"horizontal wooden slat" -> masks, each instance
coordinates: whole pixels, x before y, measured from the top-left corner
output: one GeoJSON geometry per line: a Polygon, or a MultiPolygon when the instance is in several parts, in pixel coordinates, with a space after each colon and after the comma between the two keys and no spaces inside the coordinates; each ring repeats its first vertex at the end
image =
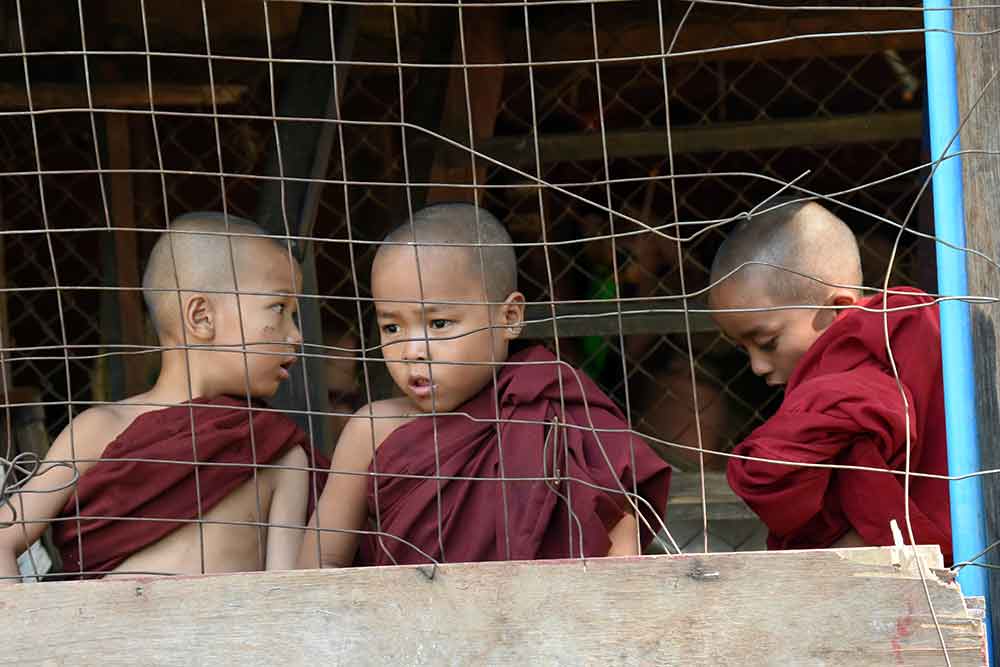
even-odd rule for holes
{"type": "MultiPolygon", "coordinates": [[[[673,127],[671,133],[671,146],[674,154],[738,151],[772,150],[796,146],[817,146],[834,144],[884,142],[919,138],[922,130],[922,111],[893,111],[868,114],[839,116],[835,117],[757,121],[750,123],[721,123],[703,126],[673,127]]],[[[539,136],[539,151],[542,162],[602,160],[606,146],[609,159],[644,157],[654,155],[665,155],[667,150],[667,134],[665,129],[640,129],[607,132],[605,142],[599,132],[548,134],[539,136]]],[[[531,135],[496,137],[477,143],[476,149],[498,161],[517,166],[534,166],[534,147],[531,135]]],[[[449,150],[448,154],[453,161],[469,160],[460,150],[449,150]]]]}
{"type": "MultiPolygon", "coordinates": [[[[759,520],[757,516],[732,490],[726,480],[725,473],[705,472],[705,500],[709,521],[726,520],[759,520]]],[[[675,470],[672,476],[668,504],[668,513],[669,521],[701,520],[703,516],[700,474],[696,472],[679,472],[675,470]]]]}
{"type": "MultiPolygon", "coordinates": [[[[666,301],[662,299],[645,299],[620,303],[622,314],[620,323],[618,314],[619,306],[615,301],[580,303],[556,303],[556,327],[553,327],[551,306],[547,304],[528,304],[525,316],[528,323],[519,337],[527,339],[552,338],[556,329],[560,338],[569,338],[587,336],[617,336],[620,331],[623,335],[680,333],[686,330],[684,312],[677,312],[682,306],[676,301],[666,301]]],[[[718,329],[708,313],[689,313],[691,332],[713,331],[718,329]]],[[[690,308],[703,308],[703,306],[691,304],[690,308]]]]}
{"type": "MultiPolygon", "coordinates": [[[[681,26],[677,21],[683,11],[665,21],[662,32],[663,44],[668,45],[677,36],[669,63],[702,59],[712,62],[722,61],[811,59],[820,54],[826,57],[858,56],[890,50],[905,51],[923,50],[922,17],[918,12],[882,11],[822,11],[800,12],[775,7],[775,10],[738,19],[688,20],[681,26]],[[712,50],[704,54],[692,53],[708,49],[712,50]],[[756,43],[753,47],[740,46],[756,43]]],[[[596,30],[598,53],[602,59],[655,55],[663,52],[660,27],[655,18],[639,21],[626,19],[636,13],[625,10],[623,20],[599,20],[596,30]]],[[[569,29],[554,19],[551,24],[532,24],[534,62],[562,61],[594,58],[594,28],[588,23],[580,23],[569,29]]],[[[508,51],[510,60],[523,58],[526,51],[522,34],[512,38],[508,51]]]]}
{"type": "MultiPolygon", "coordinates": [[[[879,549],[665,556],[569,561],[457,564],[432,569],[420,566],[246,574],[151,580],[119,580],[16,585],[0,589],[2,664],[136,665],[241,664],[553,664],[942,665],[943,657],[919,572],[908,550],[879,549]]],[[[960,588],[923,570],[952,665],[984,665],[982,623],[967,610],[960,588]]],[[[925,568],[942,564],[938,547],[921,547],[925,568]]]]}
{"type": "MultiPolygon", "coordinates": [[[[117,108],[149,108],[148,88],[145,83],[96,84],[90,89],[94,107],[117,108]]],[[[35,109],[64,108],[88,108],[87,91],[85,85],[44,83],[31,85],[32,102],[35,109]]],[[[207,85],[179,84],[156,84],[153,88],[154,103],[157,107],[186,106],[210,106],[212,102],[212,87],[207,85]]],[[[0,84],[0,109],[27,109],[27,89],[23,86],[0,84]]],[[[217,105],[228,105],[236,102],[249,90],[246,85],[228,84],[215,86],[215,97],[217,105]]]]}

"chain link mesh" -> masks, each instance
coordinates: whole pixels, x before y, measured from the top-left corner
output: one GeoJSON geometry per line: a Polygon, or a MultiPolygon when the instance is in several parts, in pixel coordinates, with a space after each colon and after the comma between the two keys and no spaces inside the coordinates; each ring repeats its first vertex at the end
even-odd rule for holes
{"type": "MultiPolygon", "coordinates": [[[[828,137],[815,145],[743,150],[737,143],[723,150],[674,154],[673,170],[679,177],[671,182],[664,129],[669,101],[670,126],[709,129],[733,123],[833,118],[920,109],[921,51],[769,59],[751,52],[740,58],[714,59],[711,55],[669,61],[666,101],[660,62],[651,59],[600,64],[600,92],[593,63],[506,68],[494,137],[658,130],[663,148],[648,157],[546,160],[538,176],[600,205],[609,202],[604,184],[610,178],[610,208],[661,225],[674,219],[673,183],[680,221],[718,220],[750,209],[778,189],[767,177],[797,183],[823,194],[875,183],[839,198],[844,202],[894,221],[903,221],[926,174],[905,172],[923,161],[921,138],[855,144],[850,137],[828,137]],[[529,74],[534,76],[535,108],[533,112],[529,74]]],[[[89,114],[72,111],[35,116],[41,149],[46,217],[27,115],[0,117],[9,326],[16,345],[13,384],[40,387],[51,433],[67,423],[66,403],[106,398],[100,359],[108,295],[98,290],[106,274],[108,234],[89,114]],[[45,219],[51,227],[75,230],[44,235],[45,219]]],[[[345,174],[338,155],[332,158],[314,233],[322,320],[327,345],[356,349],[369,331],[368,277],[374,245],[345,243],[354,240],[377,241],[419,200],[421,187],[406,195],[407,165],[411,181],[420,181],[417,132],[375,122],[419,121],[436,73],[432,69],[353,65],[342,95],[345,174]]],[[[709,264],[726,228],[715,228],[684,244],[680,262],[673,242],[646,234],[607,240],[587,240],[611,232],[607,214],[553,189],[538,190],[508,168],[488,168],[479,200],[505,220],[518,243],[521,286],[530,301],[613,298],[612,258],[618,252],[621,297],[658,297],[679,294],[682,270],[689,293],[707,285],[709,264]],[[542,247],[542,225],[549,241],[565,242],[542,247]]],[[[692,335],[699,404],[695,406],[683,332],[560,340],[561,353],[583,367],[625,408],[627,394],[633,428],[665,441],[698,446],[695,412],[699,414],[704,447],[726,451],[776,407],[781,396],[752,375],[745,357],[713,330],[692,335]]],[[[133,115],[130,120],[136,225],[162,229],[166,219],[192,210],[221,209],[252,218],[263,182],[262,163],[272,140],[271,91],[267,64],[215,61],[216,84],[237,83],[245,88],[218,125],[227,176],[220,189],[214,121],[207,115],[167,114],[156,117],[161,145],[156,146],[149,115],[133,115]]],[[[879,283],[894,239],[887,226],[843,207],[838,213],[856,230],[863,248],[866,284],[879,283]]],[[[336,412],[356,408],[367,397],[359,364],[349,357],[329,362],[330,405],[336,412]]],[[[553,20],[551,8],[531,9],[532,44],[582,39],[591,29],[586,8],[570,12],[572,20],[553,20]]],[[[932,262],[924,246],[906,241],[895,263],[892,283],[927,285],[932,262]]],[[[167,57],[154,59],[154,90],[160,81],[206,82],[206,60],[167,57]]],[[[361,43],[355,59],[395,60],[393,41],[361,43]]],[[[733,43],[753,38],[733,31],[750,9],[730,12],[721,35],[733,43]]],[[[659,447],[680,468],[697,469],[697,456],[687,450],[659,447]]],[[[618,42],[602,43],[602,51],[629,54],[628,29],[618,42]]],[[[407,41],[402,49],[412,61],[427,50],[427,41],[407,41]]],[[[211,106],[157,107],[161,111],[211,112],[211,106]]],[[[140,234],[139,253],[144,256],[154,236],[140,234]]],[[[724,459],[706,457],[706,466],[724,468],[724,459]]],[[[637,229],[625,221],[616,222],[615,233],[637,229]]],[[[615,31],[602,31],[601,39],[617,40],[615,31]]],[[[746,538],[734,537],[730,546],[739,548],[746,538]]],[[[276,68],[278,94],[284,69],[276,68]]],[[[385,19],[386,7],[369,10],[385,19]]]]}

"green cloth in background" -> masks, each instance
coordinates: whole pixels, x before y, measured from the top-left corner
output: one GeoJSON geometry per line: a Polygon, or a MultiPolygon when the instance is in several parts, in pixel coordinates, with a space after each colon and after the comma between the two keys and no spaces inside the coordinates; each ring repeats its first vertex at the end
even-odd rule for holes
{"type": "MultiPolygon", "coordinates": [[[[607,343],[607,337],[601,336],[587,336],[582,338],[582,347],[586,360],[581,368],[595,381],[601,376],[607,365],[610,347],[607,343]]],[[[605,271],[603,275],[592,280],[586,294],[586,299],[597,300],[610,300],[616,298],[614,275],[609,271],[605,271]]]]}

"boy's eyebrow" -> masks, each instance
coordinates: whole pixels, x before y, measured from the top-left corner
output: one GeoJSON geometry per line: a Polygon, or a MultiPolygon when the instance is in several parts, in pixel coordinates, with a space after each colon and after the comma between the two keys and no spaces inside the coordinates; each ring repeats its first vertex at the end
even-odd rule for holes
{"type": "Polygon", "coordinates": [[[734,337],[739,340],[746,339],[752,339],[758,337],[762,332],[762,327],[759,325],[754,325],[749,329],[745,331],[738,331],[734,337]]]}
{"type": "MultiPolygon", "coordinates": [[[[464,304],[450,303],[423,303],[419,302],[402,302],[406,305],[410,305],[422,308],[422,312],[429,314],[448,310],[464,304]]],[[[385,308],[376,304],[376,314],[384,316],[399,315],[398,310],[390,308],[385,308]]],[[[398,302],[388,302],[391,303],[400,303],[398,302]]]]}

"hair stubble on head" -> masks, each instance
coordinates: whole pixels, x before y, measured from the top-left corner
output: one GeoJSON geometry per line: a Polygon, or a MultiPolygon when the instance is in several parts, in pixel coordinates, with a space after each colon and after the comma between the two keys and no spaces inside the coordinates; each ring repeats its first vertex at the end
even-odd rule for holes
{"type": "Polygon", "coordinates": [[[466,202],[452,202],[431,205],[419,210],[406,222],[398,226],[385,237],[375,259],[394,249],[408,248],[409,243],[419,247],[443,247],[462,252],[465,256],[470,275],[481,284],[485,283],[486,298],[493,303],[501,302],[517,289],[517,263],[511,237],[501,222],[487,210],[466,202]]]}
{"type": "Polygon", "coordinates": [[[287,248],[281,239],[271,236],[258,224],[236,216],[213,212],[198,212],[184,215],[171,222],[167,230],[159,238],[150,254],[142,280],[143,296],[157,332],[161,337],[175,332],[179,325],[180,311],[179,294],[204,291],[212,294],[233,291],[237,288],[238,275],[244,273],[240,267],[252,245],[264,242],[277,249],[287,252],[287,248]]]}
{"type": "Polygon", "coordinates": [[[767,296],[780,304],[808,304],[821,303],[834,285],[860,286],[862,279],[860,253],[856,237],[850,228],[836,216],[818,203],[788,198],[774,198],[763,207],[762,211],[737,225],[720,247],[713,261],[710,281],[713,286],[722,279],[748,284],[750,278],[757,278],[768,290],[767,296]]]}

